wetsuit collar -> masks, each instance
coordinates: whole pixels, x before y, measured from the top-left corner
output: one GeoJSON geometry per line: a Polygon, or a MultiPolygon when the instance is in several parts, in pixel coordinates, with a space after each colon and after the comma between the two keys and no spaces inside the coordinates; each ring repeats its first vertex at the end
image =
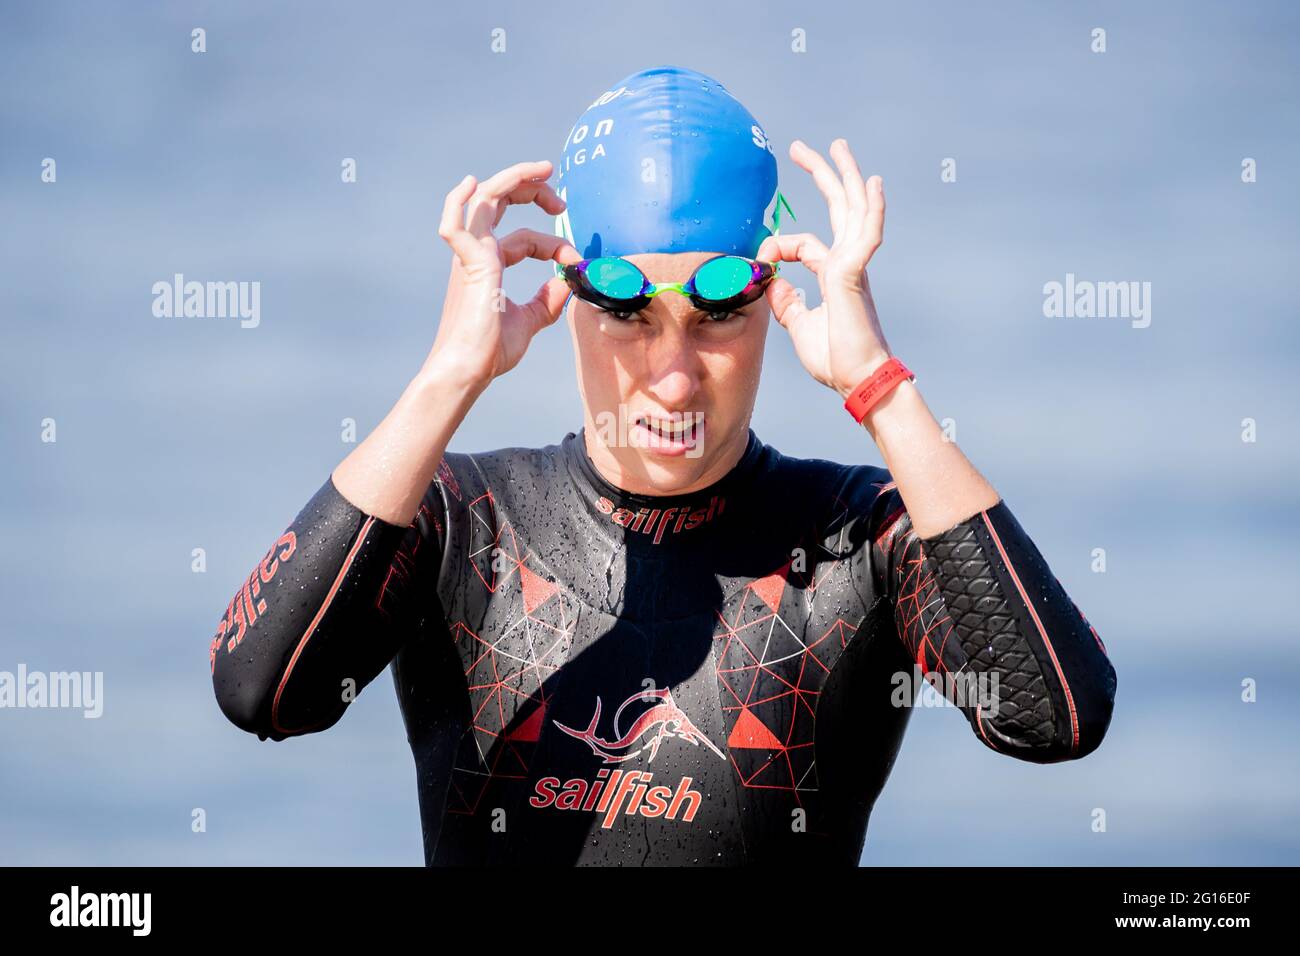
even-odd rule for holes
{"type": "Polygon", "coordinates": [[[563,454],[570,474],[588,508],[599,522],[611,524],[613,530],[620,532],[629,545],[663,546],[667,544],[685,544],[711,534],[725,524],[724,517],[740,510],[741,499],[755,473],[765,447],[753,431],[749,430],[747,447],[734,468],[713,485],[685,495],[652,496],[633,493],[616,487],[601,476],[587,454],[584,435],[581,431],[567,434],[563,442],[563,454]]]}

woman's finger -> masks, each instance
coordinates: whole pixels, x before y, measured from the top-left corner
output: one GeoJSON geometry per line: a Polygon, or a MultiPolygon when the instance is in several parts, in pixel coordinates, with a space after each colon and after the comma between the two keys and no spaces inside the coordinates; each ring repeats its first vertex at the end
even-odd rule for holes
{"type": "Polygon", "coordinates": [[[790,156],[796,164],[812,174],[815,183],[827,202],[833,234],[833,238],[838,238],[843,230],[847,202],[843,185],[835,173],[821,155],[800,140],[795,140],[790,146],[790,156]]]}
{"type": "MultiPolygon", "coordinates": [[[[499,223],[508,205],[530,203],[537,197],[546,178],[550,176],[553,167],[551,161],[536,161],[515,164],[502,170],[480,184],[470,202],[468,229],[475,236],[482,237],[499,223]]],[[[548,195],[545,202],[553,207],[546,211],[559,212],[554,207],[559,198],[556,194],[553,201],[548,195]]]]}
{"type": "Polygon", "coordinates": [[[840,137],[831,144],[830,152],[840,173],[848,205],[849,220],[848,224],[851,230],[864,219],[869,206],[866,188],[858,165],[845,139],[840,137]]]}
{"type": "Polygon", "coordinates": [[[490,199],[474,196],[470,202],[470,232],[480,234],[485,230],[490,231],[499,226],[508,208],[513,205],[535,204],[551,215],[557,215],[566,208],[566,204],[550,186],[543,182],[529,181],[519,185],[503,196],[490,199]]]}
{"type": "Polygon", "coordinates": [[[873,250],[883,242],[883,234],[885,211],[885,199],[883,189],[883,178],[878,176],[872,176],[867,185],[867,197],[868,203],[866,219],[866,227],[867,237],[873,250]]]}
{"type": "Polygon", "coordinates": [[[801,317],[809,312],[795,287],[785,280],[778,278],[768,285],[766,294],[775,319],[782,327],[793,334],[795,326],[801,317]]]}
{"type": "Polygon", "coordinates": [[[520,184],[492,204],[495,210],[494,227],[499,225],[508,206],[535,204],[549,214],[556,215],[562,212],[566,208],[566,204],[549,184],[543,181],[527,181],[520,184]]]}
{"type": "Polygon", "coordinates": [[[520,306],[520,312],[525,318],[530,338],[542,329],[552,324],[559,318],[570,291],[567,285],[557,277],[549,279],[541,285],[532,299],[520,306]]]}
{"type": "Polygon", "coordinates": [[[446,195],[437,234],[448,243],[457,257],[466,262],[473,261],[478,251],[478,246],[464,226],[464,206],[476,189],[476,180],[472,175],[468,175],[446,195]]]}
{"type": "Polygon", "coordinates": [[[534,202],[547,213],[557,215],[563,212],[566,207],[566,203],[548,182],[540,181],[536,185],[535,195],[529,201],[534,202]]]}
{"type": "Polygon", "coordinates": [[[794,233],[767,237],[763,241],[755,257],[763,261],[774,261],[799,262],[815,274],[819,274],[821,266],[828,252],[827,246],[813,233],[794,233]]]}
{"type": "Polygon", "coordinates": [[[526,258],[564,263],[579,262],[582,257],[572,245],[562,237],[522,227],[499,240],[498,245],[503,264],[507,267],[512,266],[526,258]]]}
{"type": "Polygon", "coordinates": [[[553,164],[548,160],[517,163],[497,172],[482,183],[479,188],[479,195],[488,199],[504,197],[521,183],[532,180],[546,180],[553,170],[553,164]]]}

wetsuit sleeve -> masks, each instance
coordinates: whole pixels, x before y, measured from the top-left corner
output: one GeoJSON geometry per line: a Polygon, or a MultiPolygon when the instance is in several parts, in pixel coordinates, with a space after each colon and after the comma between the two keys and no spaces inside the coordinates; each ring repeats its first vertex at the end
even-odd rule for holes
{"type": "Polygon", "coordinates": [[[265,554],[231,600],[211,642],[209,655],[215,695],[224,714],[236,725],[263,738],[276,740],[326,729],[338,721],[355,695],[380,673],[413,632],[422,609],[417,586],[441,550],[441,495],[432,483],[411,526],[403,529],[360,511],[339,493],[330,477],[265,554]]]}
{"type": "Polygon", "coordinates": [[[936,536],[920,539],[891,481],[876,501],[872,554],[875,578],[893,605],[897,632],[920,671],[962,710],[977,736],[991,749],[1023,760],[1044,763],[1081,758],[1097,748],[1109,726],[1117,680],[1103,643],[1003,500],[936,536]]]}

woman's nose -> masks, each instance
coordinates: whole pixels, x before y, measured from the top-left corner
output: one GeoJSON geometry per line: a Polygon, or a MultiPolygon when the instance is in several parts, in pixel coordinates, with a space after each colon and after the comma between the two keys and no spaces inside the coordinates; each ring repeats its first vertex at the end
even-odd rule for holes
{"type": "Polygon", "coordinates": [[[700,356],[686,335],[675,332],[661,338],[652,351],[648,387],[648,391],[663,407],[665,411],[691,411],[690,406],[699,389],[700,356]]]}

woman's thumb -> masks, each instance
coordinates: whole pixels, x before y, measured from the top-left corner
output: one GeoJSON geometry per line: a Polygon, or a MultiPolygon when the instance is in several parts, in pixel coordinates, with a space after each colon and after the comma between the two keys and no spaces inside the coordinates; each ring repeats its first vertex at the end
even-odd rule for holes
{"type": "Polygon", "coordinates": [[[529,315],[534,332],[552,324],[558,319],[562,312],[570,291],[564,280],[557,276],[544,282],[532,299],[524,307],[525,312],[529,315]]]}

